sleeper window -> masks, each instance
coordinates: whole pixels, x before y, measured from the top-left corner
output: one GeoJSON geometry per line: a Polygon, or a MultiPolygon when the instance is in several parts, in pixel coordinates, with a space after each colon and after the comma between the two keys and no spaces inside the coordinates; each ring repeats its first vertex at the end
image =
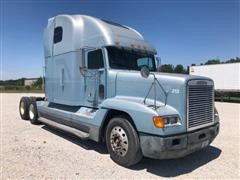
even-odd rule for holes
{"type": "Polygon", "coordinates": [[[57,43],[62,41],[63,30],[62,27],[58,26],[60,27],[56,27],[54,30],[54,43],[57,43]]]}
{"type": "Polygon", "coordinates": [[[103,57],[102,50],[100,49],[92,51],[91,50],[88,54],[88,69],[99,69],[104,67],[103,57]]]}

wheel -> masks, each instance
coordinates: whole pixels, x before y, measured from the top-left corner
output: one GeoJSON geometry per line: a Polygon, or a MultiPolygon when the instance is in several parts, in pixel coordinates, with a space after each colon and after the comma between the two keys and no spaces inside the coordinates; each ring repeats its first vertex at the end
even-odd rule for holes
{"type": "Polygon", "coordinates": [[[22,97],[20,100],[19,107],[19,111],[20,115],[23,120],[28,120],[29,118],[28,110],[30,102],[30,98],[28,97],[22,97]]]}
{"type": "Polygon", "coordinates": [[[37,125],[35,124],[40,124],[40,122],[38,120],[38,114],[36,102],[34,99],[31,99],[31,101],[29,105],[29,108],[28,112],[29,118],[31,123],[37,125]]]}
{"type": "Polygon", "coordinates": [[[118,164],[127,167],[131,166],[139,162],[142,158],[142,153],[141,151],[139,139],[137,134],[134,128],[128,120],[127,118],[123,117],[116,117],[112,119],[111,119],[107,127],[106,132],[106,143],[108,151],[110,154],[111,159],[118,164]]]}

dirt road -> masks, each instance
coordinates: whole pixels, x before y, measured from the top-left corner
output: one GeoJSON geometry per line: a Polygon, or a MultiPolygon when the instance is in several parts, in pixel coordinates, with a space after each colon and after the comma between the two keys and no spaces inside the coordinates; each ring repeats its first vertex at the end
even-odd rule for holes
{"type": "Polygon", "coordinates": [[[26,94],[0,94],[1,98],[0,121],[1,125],[1,129],[0,133],[1,139],[1,179],[13,178],[17,179],[24,178],[37,179],[41,178],[68,179],[82,178],[86,179],[93,178],[120,178],[129,179],[127,178],[143,179],[169,177],[184,178],[198,178],[202,179],[211,178],[231,178],[240,179],[240,173],[239,161],[240,155],[239,148],[240,142],[240,104],[220,103],[215,103],[220,114],[221,122],[220,134],[208,148],[177,160],[156,160],[145,158],[137,165],[131,168],[124,168],[114,163],[110,158],[105,146],[91,141],[83,141],[68,134],[57,131],[47,126],[43,125],[34,126],[27,121],[21,120],[18,111],[18,105],[20,97],[26,94]]]}

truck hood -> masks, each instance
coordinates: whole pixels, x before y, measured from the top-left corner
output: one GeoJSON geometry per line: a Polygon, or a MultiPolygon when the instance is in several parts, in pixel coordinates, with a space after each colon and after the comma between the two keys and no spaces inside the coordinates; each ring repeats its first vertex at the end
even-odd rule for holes
{"type": "MultiPolygon", "coordinates": [[[[173,108],[178,112],[185,112],[186,102],[187,97],[186,93],[187,81],[196,79],[201,80],[210,80],[209,78],[198,76],[186,75],[178,74],[174,74],[155,72],[154,74],[163,88],[166,93],[167,93],[167,97],[161,88],[156,84],[156,98],[158,106],[164,106],[165,102],[169,106],[173,108]]],[[[116,74],[116,78],[115,80],[116,84],[115,88],[116,96],[121,98],[128,99],[132,101],[136,101],[142,103],[148,92],[150,88],[153,81],[153,75],[151,75],[146,79],[141,76],[139,71],[118,71],[116,74]]],[[[148,96],[146,101],[148,105],[153,105],[154,99],[154,89],[153,87],[148,96]]]]}
{"type": "MultiPolygon", "coordinates": [[[[142,77],[141,76],[139,71],[118,71],[116,75],[116,96],[120,96],[143,97],[144,98],[149,90],[153,81],[153,75],[150,74],[150,75],[147,79],[142,77]]],[[[165,92],[167,92],[169,95],[174,94],[180,94],[185,93],[186,85],[189,80],[198,79],[205,80],[209,80],[211,79],[205,77],[188,75],[178,74],[172,74],[166,73],[154,72],[155,75],[159,82],[162,86],[165,92]]],[[[156,86],[157,94],[157,96],[164,96],[164,94],[162,90],[159,86],[156,86]]],[[[153,98],[154,92],[153,88],[150,93],[148,98],[153,98]]],[[[162,97],[159,97],[158,100],[161,101],[162,97]]]]}

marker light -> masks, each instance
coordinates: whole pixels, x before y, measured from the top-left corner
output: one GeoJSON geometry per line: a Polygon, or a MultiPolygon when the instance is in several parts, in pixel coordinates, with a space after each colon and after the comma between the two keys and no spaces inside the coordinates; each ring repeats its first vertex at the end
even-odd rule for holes
{"type": "Polygon", "coordinates": [[[140,48],[141,48],[141,46],[136,44],[131,44],[132,49],[133,48],[137,48],[135,49],[140,48]]]}
{"type": "Polygon", "coordinates": [[[163,121],[165,121],[162,117],[158,116],[154,116],[153,119],[154,125],[158,128],[164,128],[164,126],[165,122],[163,121]]]}

